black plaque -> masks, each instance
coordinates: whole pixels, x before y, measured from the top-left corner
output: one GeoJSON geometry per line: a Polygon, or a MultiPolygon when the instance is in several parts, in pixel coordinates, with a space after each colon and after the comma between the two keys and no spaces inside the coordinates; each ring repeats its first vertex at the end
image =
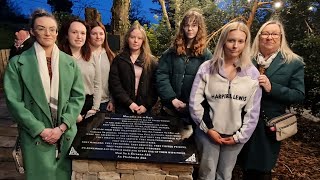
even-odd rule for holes
{"type": "Polygon", "coordinates": [[[195,145],[193,138],[182,139],[178,129],[174,124],[177,124],[168,119],[160,117],[131,116],[123,115],[98,113],[98,114],[85,120],[85,121],[78,126],[78,133],[69,152],[69,157],[76,159],[99,159],[123,161],[148,162],[165,163],[175,163],[196,164],[198,163],[195,145]]]}

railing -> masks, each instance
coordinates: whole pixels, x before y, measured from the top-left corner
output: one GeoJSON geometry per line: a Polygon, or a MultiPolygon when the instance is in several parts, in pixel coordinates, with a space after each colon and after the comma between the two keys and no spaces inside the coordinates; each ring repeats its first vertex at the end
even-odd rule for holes
{"type": "Polygon", "coordinates": [[[4,74],[9,58],[10,49],[1,49],[0,52],[0,87],[4,86],[3,85],[3,78],[4,74]]]}

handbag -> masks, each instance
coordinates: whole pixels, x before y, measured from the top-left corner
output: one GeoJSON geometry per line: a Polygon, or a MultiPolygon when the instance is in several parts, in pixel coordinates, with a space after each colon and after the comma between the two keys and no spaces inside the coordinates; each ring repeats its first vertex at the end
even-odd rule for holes
{"type": "Polygon", "coordinates": [[[20,139],[21,138],[17,137],[16,143],[15,145],[12,153],[16,168],[16,169],[20,174],[24,174],[23,160],[22,153],[20,145],[20,139]]]}
{"type": "Polygon", "coordinates": [[[275,127],[276,133],[276,139],[277,141],[281,141],[292,136],[296,134],[298,129],[297,128],[297,119],[294,113],[286,113],[282,115],[274,118],[273,118],[267,122],[266,122],[268,127],[275,127]]]}

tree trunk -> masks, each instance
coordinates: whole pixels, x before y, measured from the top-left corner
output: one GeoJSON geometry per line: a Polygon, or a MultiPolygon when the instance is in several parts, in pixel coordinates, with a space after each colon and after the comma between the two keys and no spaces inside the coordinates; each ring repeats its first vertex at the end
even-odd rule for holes
{"type": "Polygon", "coordinates": [[[88,22],[93,21],[97,21],[101,22],[101,14],[94,8],[85,8],[85,21],[88,22]]]}
{"type": "Polygon", "coordinates": [[[181,12],[180,6],[181,8],[181,0],[170,0],[174,2],[171,3],[174,4],[173,10],[174,8],[175,12],[175,16],[174,14],[175,20],[174,18],[175,22],[174,22],[175,24],[175,29],[178,29],[179,27],[179,26],[181,19],[182,16],[180,10],[181,12]]]}
{"type": "Polygon", "coordinates": [[[170,29],[171,31],[171,27],[168,15],[165,4],[165,0],[159,0],[159,2],[161,6],[163,14],[163,18],[167,25],[169,31],[170,29]]]}
{"type": "Polygon", "coordinates": [[[129,28],[130,23],[129,20],[130,1],[131,0],[113,0],[113,5],[111,11],[112,11],[111,30],[112,34],[115,35],[120,35],[120,48],[124,47],[123,46],[124,39],[123,39],[125,34],[129,28]]]}

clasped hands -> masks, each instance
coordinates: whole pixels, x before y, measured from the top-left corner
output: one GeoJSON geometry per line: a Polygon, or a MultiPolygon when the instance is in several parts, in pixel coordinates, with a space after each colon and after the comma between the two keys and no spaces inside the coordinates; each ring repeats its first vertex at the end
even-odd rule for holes
{"type": "Polygon", "coordinates": [[[41,137],[43,141],[47,142],[49,144],[55,144],[61,137],[64,132],[67,128],[67,127],[63,122],[63,124],[59,126],[61,127],[49,128],[45,128],[40,134],[41,137]]]}
{"type": "Polygon", "coordinates": [[[138,106],[137,104],[133,102],[129,107],[132,112],[135,113],[135,112],[139,115],[144,113],[148,110],[142,105],[138,106]]]}
{"type": "Polygon", "coordinates": [[[186,106],[186,103],[183,102],[176,98],[172,100],[172,104],[178,112],[183,112],[181,111],[185,110],[186,106]]]}
{"type": "Polygon", "coordinates": [[[212,129],[209,129],[207,133],[207,134],[211,140],[212,140],[216,143],[222,145],[232,145],[236,144],[236,143],[232,136],[227,136],[229,137],[222,138],[218,132],[212,129]]]}

